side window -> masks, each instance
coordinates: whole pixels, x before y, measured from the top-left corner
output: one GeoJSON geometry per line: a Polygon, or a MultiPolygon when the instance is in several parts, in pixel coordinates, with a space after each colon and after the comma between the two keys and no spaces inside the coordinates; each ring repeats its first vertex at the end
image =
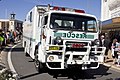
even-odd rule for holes
{"type": "Polygon", "coordinates": [[[49,16],[45,16],[45,20],[44,25],[47,25],[48,17],[49,16]]]}
{"type": "Polygon", "coordinates": [[[30,12],[30,22],[32,22],[32,12],[30,12]]]}
{"type": "Polygon", "coordinates": [[[94,21],[88,21],[87,26],[88,24],[88,31],[95,31],[96,30],[95,27],[96,26],[94,21]]]}
{"type": "Polygon", "coordinates": [[[40,16],[39,14],[38,21],[38,28],[40,25],[40,16]]]}

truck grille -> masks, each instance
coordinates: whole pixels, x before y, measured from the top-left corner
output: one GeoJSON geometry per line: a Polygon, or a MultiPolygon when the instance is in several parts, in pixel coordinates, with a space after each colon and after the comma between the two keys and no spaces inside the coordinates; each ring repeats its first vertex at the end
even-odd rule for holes
{"type": "Polygon", "coordinates": [[[82,60],[84,56],[85,55],[73,55],[73,60],[82,60]]]}
{"type": "Polygon", "coordinates": [[[66,44],[66,51],[77,51],[86,52],[87,50],[88,49],[83,46],[88,46],[88,42],[71,42],[73,41],[69,42],[71,41],[66,41],[65,46],[66,44]]]}

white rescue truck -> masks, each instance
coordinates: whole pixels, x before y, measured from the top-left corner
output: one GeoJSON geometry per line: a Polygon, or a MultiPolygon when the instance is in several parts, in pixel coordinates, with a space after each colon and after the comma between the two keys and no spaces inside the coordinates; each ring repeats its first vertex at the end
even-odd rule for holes
{"type": "Polygon", "coordinates": [[[88,14],[85,13],[84,10],[73,9],[69,8],[61,7],[46,5],[38,5],[29,11],[26,17],[23,28],[23,43],[24,51],[25,53],[30,55],[31,58],[35,61],[35,65],[38,71],[40,72],[45,66],[49,68],[50,69],[64,69],[74,67],[78,67],[83,70],[86,69],[96,69],[98,68],[100,63],[103,62],[104,55],[105,51],[105,47],[99,47],[99,28],[97,25],[97,21],[95,16],[88,14]]]}

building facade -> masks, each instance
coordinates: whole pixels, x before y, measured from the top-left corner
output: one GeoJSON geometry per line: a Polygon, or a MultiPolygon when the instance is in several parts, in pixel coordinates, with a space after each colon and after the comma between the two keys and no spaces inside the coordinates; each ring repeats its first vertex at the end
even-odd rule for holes
{"type": "Polygon", "coordinates": [[[22,32],[22,26],[23,22],[19,20],[15,20],[5,19],[0,19],[0,29],[5,31],[9,31],[13,30],[11,31],[17,30],[21,30],[22,32]]]}
{"type": "Polygon", "coordinates": [[[23,21],[17,20],[15,18],[15,14],[11,14],[11,15],[10,19],[0,19],[0,29],[4,31],[12,31],[10,30],[14,31],[15,30],[22,31],[22,29],[23,21]]]}
{"type": "Polygon", "coordinates": [[[120,17],[120,0],[101,0],[101,21],[103,21],[114,18],[119,17],[120,17]]]}
{"type": "Polygon", "coordinates": [[[109,35],[109,37],[113,39],[114,38],[120,34],[120,0],[101,0],[101,14],[102,28],[102,32],[110,34],[109,35]]]}

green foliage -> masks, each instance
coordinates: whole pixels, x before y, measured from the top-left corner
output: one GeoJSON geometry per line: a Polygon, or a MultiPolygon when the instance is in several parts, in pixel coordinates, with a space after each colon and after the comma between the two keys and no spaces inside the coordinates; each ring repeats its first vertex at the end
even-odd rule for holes
{"type": "Polygon", "coordinates": [[[13,78],[13,73],[9,70],[4,70],[0,75],[0,80],[16,80],[14,76],[13,78]]]}

